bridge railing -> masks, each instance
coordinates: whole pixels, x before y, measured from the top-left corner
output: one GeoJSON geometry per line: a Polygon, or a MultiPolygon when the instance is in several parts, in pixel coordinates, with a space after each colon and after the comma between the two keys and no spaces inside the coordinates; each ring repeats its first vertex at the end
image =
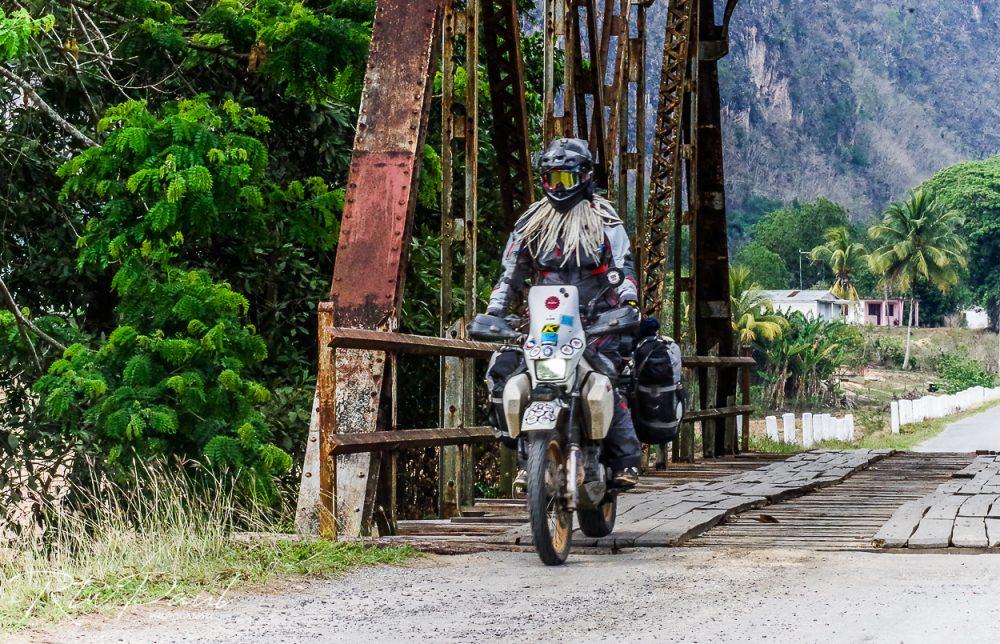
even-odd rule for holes
{"type": "MultiPolygon", "coordinates": [[[[343,433],[337,431],[336,366],[335,352],[339,349],[355,349],[386,352],[394,371],[397,357],[403,354],[465,359],[487,359],[499,348],[499,344],[454,338],[428,337],[401,333],[337,327],[321,320],[321,350],[331,352],[328,357],[319,361],[318,381],[320,446],[320,499],[331,509],[335,507],[337,487],[335,461],[338,456],[368,453],[392,453],[408,449],[455,446],[488,443],[496,441],[492,427],[464,425],[459,421],[455,427],[401,429],[395,426],[395,412],[391,414],[390,430],[380,431],[343,433]]],[[[752,410],[750,403],[750,375],[755,363],[750,357],[687,356],[682,359],[682,366],[689,371],[738,369],[741,393],[739,404],[731,400],[729,406],[688,411],[673,452],[674,460],[690,462],[695,458],[695,423],[726,418],[726,453],[749,452],[749,421],[752,410]],[[737,418],[742,418],[742,437],[737,434],[737,418]]],[[[390,531],[395,524],[395,480],[387,486],[388,498],[383,501],[391,507],[389,525],[390,531]]],[[[395,376],[391,389],[394,395],[395,376]]],[[[389,473],[395,477],[395,467],[389,473]]]]}

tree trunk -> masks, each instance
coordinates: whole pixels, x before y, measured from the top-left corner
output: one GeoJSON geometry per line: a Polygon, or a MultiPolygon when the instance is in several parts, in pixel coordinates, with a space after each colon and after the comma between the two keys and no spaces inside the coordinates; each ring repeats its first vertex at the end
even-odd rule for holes
{"type": "Polygon", "coordinates": [[[911,350],[911,340],[914,317],[914,304],[915,298],[911,293],[907,330],[903,369],[908,370],[909,366],[911,350]]]}

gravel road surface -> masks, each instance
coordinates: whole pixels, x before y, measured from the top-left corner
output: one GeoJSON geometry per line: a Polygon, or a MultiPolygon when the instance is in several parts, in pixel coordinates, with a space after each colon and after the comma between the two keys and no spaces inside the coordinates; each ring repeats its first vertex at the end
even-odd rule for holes
{"type": "Polygon", "coordinates": [[[134,609],[124,614],[60,625],[59,630],[33,635],[34,642],[402,642],[568,641],[601,642],[661,641],[902,642],[995,642],[1000,636],[1000,556],[758,550],[711,550],[703,547],[622,552],[616,555],[574,555],[564,568],[544,568],[532,553],[492,553],[446,557],[424,556],[409,567],[366,569],[332,580],[299,583],[270,593],[228,597],[216,607],[134,609]]]}
{"type": "Polygon", "coordinates": [[[914,451],[927,452],[974,452],[978,450],[987,450],[1000,451],[1000,405],[987,410],[983,413],[960,420],[953,423],[935,437],[915,447],[914,451]]]}

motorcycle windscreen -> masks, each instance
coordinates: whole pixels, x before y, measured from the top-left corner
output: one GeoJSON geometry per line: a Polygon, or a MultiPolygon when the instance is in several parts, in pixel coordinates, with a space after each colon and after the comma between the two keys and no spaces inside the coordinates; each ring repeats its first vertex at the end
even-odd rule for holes
{"type": "Polygon", "coordinates": [[[561,286],[533,286],[529,291],[528,298],[530,321],[529,337],[524,347],[526,356],[530,359],[542,360],[550,358],[571,358],[580,353],[585,348],[585,336],[580,315],[579,290],[574,286],[567,285],[561,286]]]}

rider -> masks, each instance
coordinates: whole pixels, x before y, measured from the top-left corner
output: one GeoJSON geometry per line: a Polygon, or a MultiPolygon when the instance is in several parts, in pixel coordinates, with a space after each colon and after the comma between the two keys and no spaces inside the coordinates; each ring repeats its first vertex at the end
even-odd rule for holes
{"type": "MultiPolygon", "coordinates": [[[[581,302],[590,302],[607,283],[603,275],[611,267],[622,271],[624,279],[596,304],[595,312],[599,313],[621,306],[637,307],[637,288],[629,238],[622,221],[609,201],[595,194],[593,158],[585,141],[565,138],[554,140],[539,161],[545,197],[531,205],[516,224],[505,248],[502,261],[503,275],[492,291],[487,314],[503,316],[529,277],[535,284],[576,285],[579,289],[581,302]]],[[[615,411],[609,432],[604,442],[604,462],[613,472],[613,482],[620,487],[632,487],[638,482],[641,448],[625,398],[615,390],[615,411]]],[[[616,370],[620,370],[622,359],[619,349],[622,340],[617,336],[604,336],[590,340],[590,347],[610,361],[616,370]]],[[[514,487],[523,487],[526,482],[526,470],[520,469],[514,487]]]]}

